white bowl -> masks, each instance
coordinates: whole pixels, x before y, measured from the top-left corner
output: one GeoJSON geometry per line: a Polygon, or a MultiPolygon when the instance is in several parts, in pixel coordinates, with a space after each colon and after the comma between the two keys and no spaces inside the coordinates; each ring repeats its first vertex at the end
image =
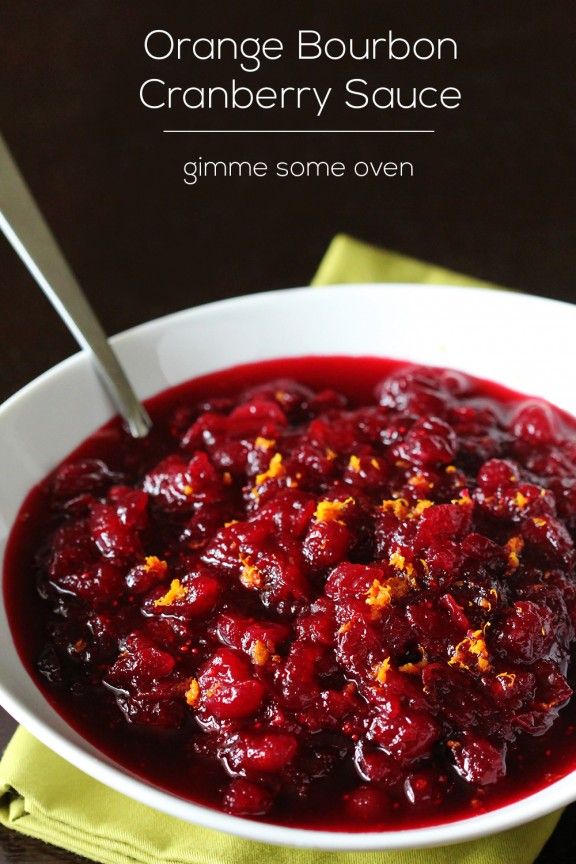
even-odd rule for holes
{"type": "MultiPolygon", "coordinates": [[[[457,368],[502,383],[521,392],[544,397],[576,415],[576,306],[524,295],[481,289],[403,285],[354,285],[264,293],[211,304],[156,320],[115,337],[113,342],[139,394],[143,399],[192,377],[232,365],[274,357],[306,355],[377,355],[457,368]]],[[[387,849],[449,844],[500,831],[533,819],[576,799],[576,772],[515,803],[479,816],[430,827],[377,833],[341,833],[295,829],[238,818],[182,800],[128,774],[72,730],[49,705],[23,667],[12,641],[3,603],[0,607],[0,704],[50,748],[91,776],[135,799],[184,820],[261,841],[327,849],[387,849]]],[[[77,354],[35,380],[0,407],[0,476],[3,480],[0,507],[0,560],[3,556],[9,529],[28,490],[113,413],[85,354],[77,354]]]]}

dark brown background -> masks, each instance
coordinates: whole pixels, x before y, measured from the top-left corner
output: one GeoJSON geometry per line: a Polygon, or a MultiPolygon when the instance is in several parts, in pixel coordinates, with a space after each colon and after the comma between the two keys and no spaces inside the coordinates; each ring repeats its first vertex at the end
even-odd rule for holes
{"type": "MultiPolygon", "coordinates": [[[[573,35],[576,22],[573,0],[527,0],[356,2],[165,2],[146,0],[2,0],[0,11],[0,126],[77,274],[110,333],[166,313],[220,297],[308,283],[331,237],[339,231],[521,290],[575,302],[574,219],[573,35]],[[214,113],[146,111],[138,102],[138,87],[147,77],[162,77],[176,84],[219,84],[235,76],[251,86],[311,83],[339,88],[348,77],[365,77],[380,85],[456,85],[464,92],[459,111],[404,113],[344,111],[337,100],[321,121],[297,112],[214,113]],[[452,36],[459,41],[458,63],[414,64],[294,63],[296,29],[317,28],[325,35],[384,35],[390,27],[398,36],[452,36]],[[210,159],[293,160],[412,160],[417,176],[393,180],[205,180],[190,188],[182,183],[182,163],[200,156],[210,159]],[[159,27],[180,35],[280,36],[286,44],[286,60],[248,76],[229,64],[154,63],[143,54],[144,34],[159,27]],[[371,135],[162,135],[162,127],[257,128],[261,124],[274,128],[436,128],[435,136],[371,135]]],[[[0,399],[73,351],[73,343],[7,245],[0,242],[0,399]]],[[[5,832],[0,835],[0,863],[72,861],[70,857],[5,832]]],[[[538,862],[561,864],[576,860],[575,811],[573,807],[538,862]]],[[[0,715],[0,744],[6,741],[13,726],[7,715],[0,715]]]]}

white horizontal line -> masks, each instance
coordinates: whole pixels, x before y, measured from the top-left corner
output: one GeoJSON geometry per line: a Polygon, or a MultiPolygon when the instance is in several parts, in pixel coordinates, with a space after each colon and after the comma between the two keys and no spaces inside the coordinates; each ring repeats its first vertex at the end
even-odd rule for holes
{"type": "Polygon", "coordinates": [[[192,134],[196,133],[219,134],[328,134],[416,134],[435,133],[434,129],[388,129],[384,130],[374,129],[163,129],[163,133],[183,133],[192,134]]]}

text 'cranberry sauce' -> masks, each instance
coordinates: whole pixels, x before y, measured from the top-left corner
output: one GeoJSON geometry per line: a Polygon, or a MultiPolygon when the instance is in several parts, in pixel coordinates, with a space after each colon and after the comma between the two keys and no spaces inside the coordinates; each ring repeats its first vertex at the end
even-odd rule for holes
{"type": "Polygon", "coordinates": [[[575,643],[576,422],[549,406],[457,373],[369,358],[316,357],[267,362],[215,373],[164,393],[149,402],[155,428],[147,440],[132,440],[115,420],[91,437],[28,496],[10,540],[4,584],[10,620],[20,656],[50,702],[74,728],[129,771],[179,795],[236,814],[291,825],[338,830],[374,830],[427,825],[484,812],[547,785],[576,766],[570,655],[575,643]]]}

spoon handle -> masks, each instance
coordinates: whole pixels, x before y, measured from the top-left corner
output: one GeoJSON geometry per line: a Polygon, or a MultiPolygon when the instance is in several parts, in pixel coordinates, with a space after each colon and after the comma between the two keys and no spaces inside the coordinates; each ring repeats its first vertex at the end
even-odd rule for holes
{"type": "Polygon", "coordinates": [[[0,135],[0,229],[55,308],[80,345],[92,353],[98,373],[127,425],[132,436],[138,438],[146,436],[151,426],[150,417],[136,395],[95,314],[49,229],[4,141],[0,135]]]}

